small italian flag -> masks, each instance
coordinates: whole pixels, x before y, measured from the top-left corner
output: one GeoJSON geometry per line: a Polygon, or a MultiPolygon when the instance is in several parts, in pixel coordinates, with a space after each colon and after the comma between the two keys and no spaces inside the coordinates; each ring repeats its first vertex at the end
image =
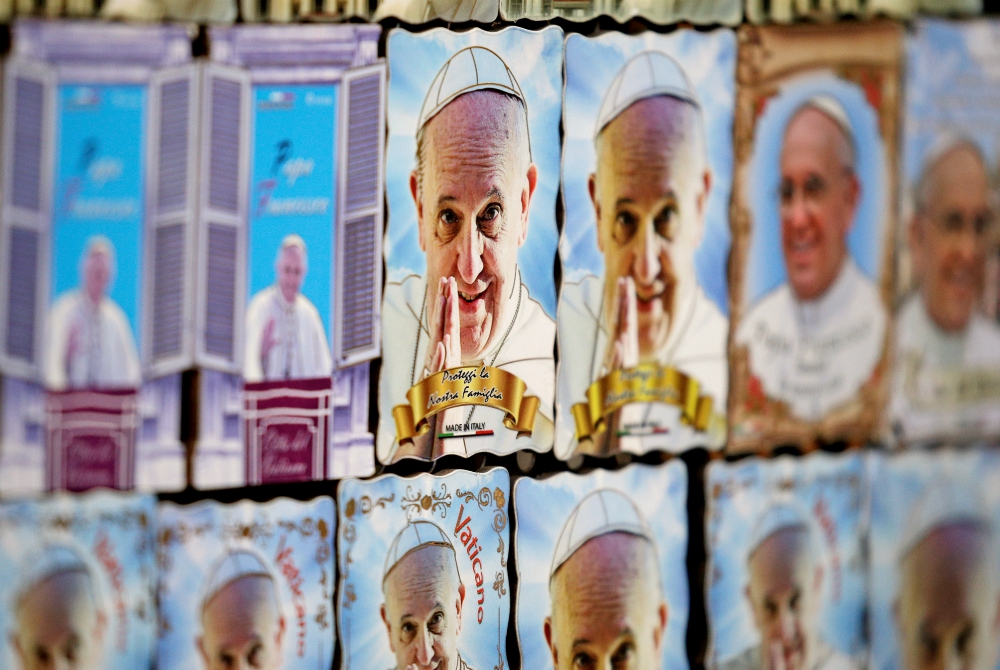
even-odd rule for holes
{"type": "Polygon", "coordinates": [[[670,432],[668,428],[657,426],[642,426],[624,430],[620,430],[616,432],[616,437],[635,436],[644,436],[662,434],[666,434],[670,432]]]}
{"type": "Polygon", "coordinates": [[[494,434],[494,430],[475,430],[477,431],[454,432],[438,433],[438,439],[451,438],[464,438],[482,436],[490,436],[494,434]]]}

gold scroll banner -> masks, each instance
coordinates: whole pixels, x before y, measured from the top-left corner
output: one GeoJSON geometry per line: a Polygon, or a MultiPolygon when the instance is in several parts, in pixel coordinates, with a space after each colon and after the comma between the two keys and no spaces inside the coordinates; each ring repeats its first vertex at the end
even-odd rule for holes
{"type": "Polygon", "coordinates": [[[429,429],[428,418],[452,407],[479,405],[496,408],[505,412],[504,425],[522,436],[532,432],[540,400],[534,396],[525,396],[526,386],[523,380],[510,373],[498,368],[487,366],[467,366],[443,371],[430,376],[414,386],[407,393],[408,403],[392,408],[399,443],[410,441],[416,436],[425,434],[429,429]]]}
{"type": "Polygon", "coordinates": [[[628,404],[639,402],[650,402],[670,404],[681,408],[681,421],[699,431],[704,431],[708,428],[712,413],[713,402],[711,397],[699,395],[699,383],[695,379],[668,366],[661,366],[655,363],[646,363],[633,367],[615,371],[594,382],[587,390],[587,402],[573,404],[572,409],[578,440],[588,438],[595,433],[607,429],[607,417],[628,404]]]}

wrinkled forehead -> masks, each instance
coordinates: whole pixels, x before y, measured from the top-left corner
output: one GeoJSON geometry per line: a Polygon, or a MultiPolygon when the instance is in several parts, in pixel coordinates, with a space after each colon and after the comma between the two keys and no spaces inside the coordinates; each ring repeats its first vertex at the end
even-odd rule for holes
{"type": "Polygon", "coordinates": [[[279,256],[280,262],[284,265],[300,265],[304,262],[305,255],[302,249],[295,245],[289,245],[282,248],[279,256]]]}
{"type": "Polygon", "coordinates": [[[266,624],[276,621],[280,615],[275,583],[270,577],[259,575],[248,575],[236,579],[227,584],[214,595],[203,607],[202,616],[206,629],[223,629],[236,627],[243,628],[266,624]]]}
{"type": "Polygon", "coordinates": [[[629,158],[637,153],[652,155],[658,154],[673,155],[688,147],[696,140],[697,120],[700,112],[692,103],[670,96],[662,95],[640,100],[632,104],[611,121],[598,135],[596,143],[601,158],[623,154],[629,158]]]}
{"type": "Polygon", "coordinates": [[[845,129],[825,112],[811,105],[807,104],[797,110],[788,121],[784,132],[781,159],[783,165],[793,161],[809,161],[828,166],[836,165],[853,168],[854,158],[854,150],[853,139],[845,129]]]}
{"type": "Polygon", "coordinates": [[[95,610],[97,603],[89,574],[81,570],[62,572],[46,577],[28,588],[18,600],[17,614],[22,624],[30,622],[62,620],[68,617],[73,618],[85,619],[95,610]]]}
{"type": "Polygon", "coordinates": [[[748,558],[748,569],[751,583],[766,589],[797,577],[802,578],[804,570],[811,568],[815,563],[814,549],[810,532],[805,526],[788,526],[775,531],[753,548],[748,558]]]}
{"type": "Polygon", "coordinates": [[[611,532],[590,539],[580,546],[557,570],[550,584],[553,601],[573,605],[581,598],[586,599],[596,597],[606,601],[629,599],[638,594],[659,593],[660,586],[659,569],[655,548],[647,538],[624,532],[611,532]]]}
{"type": "Polygon", "coordinates": [[[445,107],[427,123],[423,130],[426,154],[429,161],[439,163],[453,163],[477,165],[485,167],[513,160],[529,161],[529,152],[525,114],[523,104],[512,96],[492,90],[478,90],[459,96],[445,107]]]}
{"type": "Polygon", "coordinates": [[[983,197],[987,195],[989,187],[989,172],[982,155],[977,148],[967,143],[963,143],[953,147],[928,166],[922,181],[924,187],[932,190],[936,195],[953,190],[967,194],[974,191],[983,197]]]}
{"type": "Polygon", "coordinates": [[[435,545],[426,545],[413,550],[396,563],[385,578],[384,589],[387,603],[424,603],[428,607],[443,596],[451,597],[457,594],[460,581],[454,552],[451,548],[435,545]]]}

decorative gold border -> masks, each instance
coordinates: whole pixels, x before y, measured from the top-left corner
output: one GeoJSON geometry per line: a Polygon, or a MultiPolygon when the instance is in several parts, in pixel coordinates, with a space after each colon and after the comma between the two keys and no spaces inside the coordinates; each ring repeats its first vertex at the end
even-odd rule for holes
{"type": "Polygon", "coordinates": [[[732,244],[729,266],[730,333],[729,338],[730,383],[729,402],[729,439],[725,451],[730,454],[754,452],[766,453],[777,446],[795,444],[807,450],[815,448],[819,442],[847,441],[849,445],[860,445],[879,435],[884,428],[883,412],[888,399],[889,355],[892,346],[895,269],[894,262],[898,194],[897,177],[903,49],[903,26],[890,21],[831,25],[759,26],[745,25],[738,30],[737,96],[734,123],[734,177],[730,216],[732,244]],[[747,347],[735,345],[734,336],[744,315],[745,276],[752,231],[752,216],[745,192],[749,185],[756,119],[767,100],[777,94],[780,85],[806,72],[824,70],[862,86],[877,109],[880,129],[886,152],[886,206],[878,284],[888,317],[883,354],[871,377],[850,402],[833,410],[816,423],[793,418],[786,404],[752,392],[747,347]],[[737,435],[739,426],[757,424],[747,435],[737,435]]]}

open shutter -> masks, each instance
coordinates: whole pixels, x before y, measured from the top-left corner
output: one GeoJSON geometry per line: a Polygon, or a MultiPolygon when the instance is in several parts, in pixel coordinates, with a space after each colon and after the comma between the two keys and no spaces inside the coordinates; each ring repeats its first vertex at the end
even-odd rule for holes
{"type": "Polygon", "coordinates": [[[38,379],[41,362],[48,281],[48,246],[52,195],[54,132],[56,116],[56,77],[54,69],[44,63],[13,58],[5,66],[2,129],[2,171],[0,190],[5,196],[0,211],[0,310],[0,373],[30,379],[38,379]]]}
{"type": "Polygon", "coordinates": [[[143,331],[146,374],[150,377],[158,377],[179,371],[192,365],[195,230],[193,225],[197,215],[197,175],[199,99],[199,68],[194,64],[157,71],[150,82],[148,130],[147,207],[144,291],[145,303],[143,331]]]}
{"type": "Polygon", "coordinates": [[[381,248],[383,228],[383,205],[385,114],[385,63],[381,63],[348,71],[341,82],[341,105],[339,117],[336,252],[336,290],[334,296],[334,341],[335,365],[340,368],[373,359],[380,354],[380,312],[382,275],[381,248]]]}
{"type": "Polygon", "coordinates": [[[251,122],[251,90],[249,73],[242,69],[211,63],[204,66],[202,77],[201,184],[198,291],[199,364],[237,374],[241,369],[245,304],[246,230],[251,122]]]}

